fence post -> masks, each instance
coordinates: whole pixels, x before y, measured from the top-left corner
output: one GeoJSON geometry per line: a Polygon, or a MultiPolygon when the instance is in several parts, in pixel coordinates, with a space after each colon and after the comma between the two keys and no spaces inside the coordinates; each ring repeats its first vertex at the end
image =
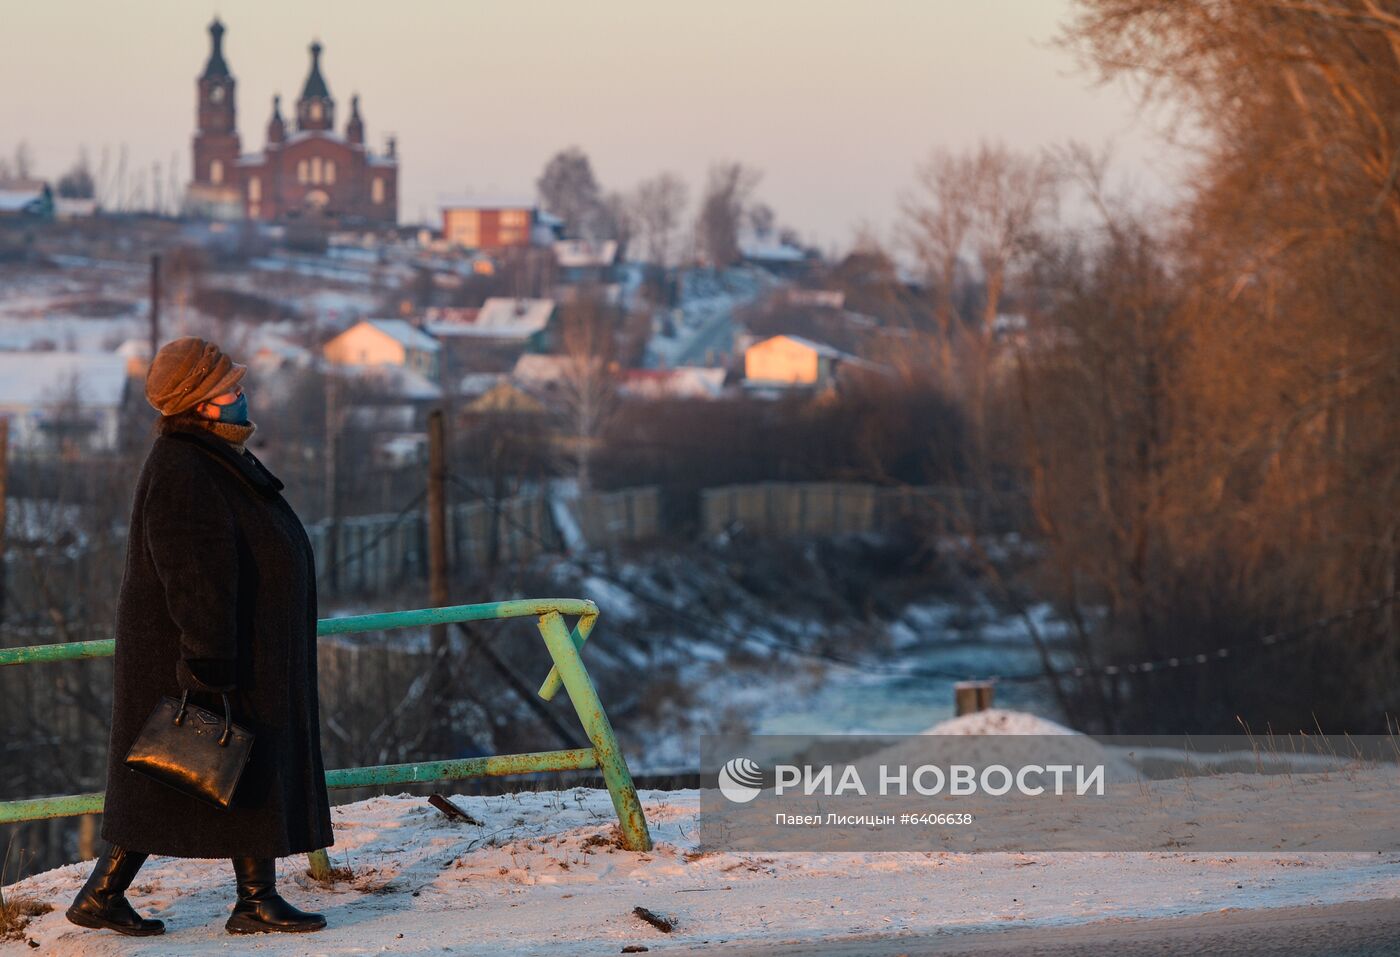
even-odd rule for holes
{"type": "MultiPolygon", "coordinates": [[[[428,418],[429,470],[427,485],[427,503],[429,526],[429,580],[430,602],[435,608],[448,605],[448,577],[446,475],[447,471],[444,414],[441,408],[431,410],[428,418]]],[[[442,753],[449,748],[459,754],[459,746],[452,740],[448,705],[452,690],[454,665],[451,659],[446,623],[431,626],[430,639],[433,661],[427,700],[428,710],[424,720],[435,721],[427,740],[434,753],[442,753]]]]}
{"type": "Polygon", "coordinates": [[[994,691],[994,682],[986,680],[971,680],[954,683],[955,715],[960,716],[967,714],[990,709],[993,703],[994,691]]]}
{"type": "Polygon", "coordinates": [[[598,766],[604,778],[617,814],[625,848],[634,851],[648,851],[652,845],[644,814],[629,770],[604,709],[561,615],[555,610],[539,616],[539,628],[567,693],[593,746],[598,766]]]}

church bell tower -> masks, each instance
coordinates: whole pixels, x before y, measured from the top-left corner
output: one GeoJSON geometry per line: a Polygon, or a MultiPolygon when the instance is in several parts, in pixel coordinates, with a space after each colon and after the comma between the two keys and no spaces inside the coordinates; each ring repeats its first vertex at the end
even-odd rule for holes
{"type": "Polygon", "coordinates": [[[200,185],[217,187],[231,185],[240,148],[236,125],[235,91],[236,83],[223,56],[222,41],[225,28],[216,18],[209,26],[211,42],[210,54],[203,71],[197,81],[197,123],[193,146],[193,182],[200,185]]]}

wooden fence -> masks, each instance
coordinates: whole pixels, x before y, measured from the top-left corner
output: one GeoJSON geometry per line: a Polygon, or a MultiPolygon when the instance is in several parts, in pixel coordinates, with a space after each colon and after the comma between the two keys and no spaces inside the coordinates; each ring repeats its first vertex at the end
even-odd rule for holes
{"type": "Polygon", "coordinates": [[[890,530],[908,521],[933,520],[947,513],[955,504],[952,491],[933,487],[884,487],[867,484],[818,482],[806,483],[765,482],[706,489],[701,492],[701,526],[706,536],[714,536],[736,524],[753,533],[781,536],[825,536],[890,530]]]}
{"type": "MultiPolygon", "coordinates": [[[[329,592],[378,594],[427,578],[426,523],[421,510],[399,515],[363,516],[343,519],[334,527],[338,537],[332,548],[330,523],[320,521],[306,528],[318,561],[318,585],[329,592]]],[[[448,557],[451,568],[460,573],[485,568],[494,563],[509,564],[563,549],[563,537],[552,516],[546,496],[537,494],[449,507],[448,557]]],[[[653,486],[583,496],[564,502],[588,546],[605,547],[657,537],[659,530],[659,490],[653,486]]]]}

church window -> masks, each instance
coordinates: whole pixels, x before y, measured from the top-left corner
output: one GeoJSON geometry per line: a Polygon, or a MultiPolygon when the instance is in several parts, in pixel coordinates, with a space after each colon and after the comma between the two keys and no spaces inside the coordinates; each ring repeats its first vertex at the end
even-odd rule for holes
{"type": "Polygon", "coordinates": [[[306,160],[300,160],[297,166],[297,178],[300,183],[307,183],[309,178],[308,171],[308,164],[306,160]]]}
{"type": "Polygon", "coordinates": [[[384,182],[382,177],[375,177],[372,182],[371,193],[371,199],[374,204],[380,204],[384,202],[385,196],[384,182]]]}
{"type": "Polygon", "coordinates": [[[224,171],[223,164],[219,159],[211,160],[209,176],[210,182],[215,185],[222,184],[224,171]]]}
{"type": "Polygon", "coordinates": [[[334,184],[336,172],[335,164],[333,160],[327,160],[325,164],[324,179],[326,184],[334,184]]]}
{"type": "Polygon", "coordinates": [[[255,204],[261,200],[261,185],[259,177],[254,176],[249,179],[248,186],[248,199],[255,204]]]}
{"type": "Polygon", "coordinates": [[[311,158],[311,181],[316,184],[322,183],[322,161],[319,156],[311,158]]]}

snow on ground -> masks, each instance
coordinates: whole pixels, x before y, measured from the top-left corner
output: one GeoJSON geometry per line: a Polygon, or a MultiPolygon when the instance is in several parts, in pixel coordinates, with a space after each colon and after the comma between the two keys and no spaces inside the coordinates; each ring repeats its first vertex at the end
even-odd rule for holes
{"type": "Polygon", "coordinates": [[[940,722],[920,733],[939,735],[1075,735],[1079,733],[1057,723],[1031,713],[993,708],[956,717],[940,722]]]}
{"type": "Polygon", "coordinates": [[[330,927],[319,934],[232,938],[222,930],[233,892],[231,870],[225,862],[152,858],[129,895],[140,912],[167,921],[165,936],[137,940],[73,927],[62,914],[91,865],[71,865],[28,878],[6,893],[36,897],[55,906],[26,929],[39,950],[19,941],[0,944],[0,954],[107,955],[196,955],[255,952],[266,955],[483,953],[506,957],[541,954],[603,955],[640,943],[655,953],[679,953],[701,944],[770,944],[873,934],[970,933],[1019,924],[1071,924],[1101,919],[1194,914],[1229,908],[1306,905],[1394,897],[1400,888],[1394,855],[1355,854],[1063,853],[1008,854],[906,853],[695,853],[699,791],[641,792],[656,847],[649,853],[629,853],[612,843],[615,821],[606,791],[575,790],[454,799],[483,826],[449,822],[421,798],[401,794],[334,808],[333,864],[350,868],[354,878],[326,888],[305,877],[303,857],[278,862],[282,889],[294,904],[326,914],[330,927]],[[667,936],[632,915],[638,905],[676,921],[676,931],[667,936]]]}

